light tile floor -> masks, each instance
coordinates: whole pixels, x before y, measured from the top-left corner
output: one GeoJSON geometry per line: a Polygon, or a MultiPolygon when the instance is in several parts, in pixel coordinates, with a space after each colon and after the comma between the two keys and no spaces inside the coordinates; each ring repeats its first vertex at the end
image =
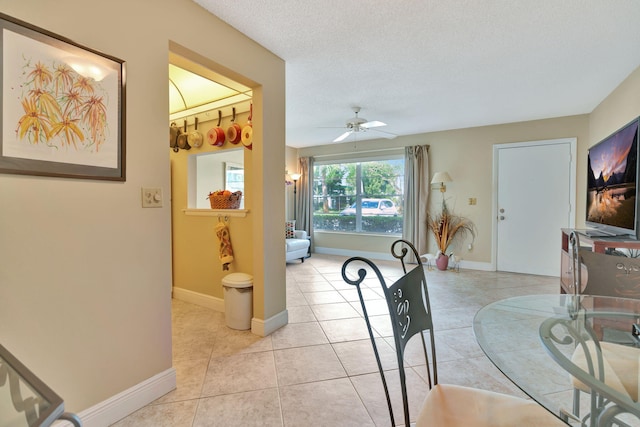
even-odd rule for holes
{"type": "MultiPolygon", "coordinates": [[[[303,263],[288,263],[286,278],[289,324],[267,337],[259,337],[248,332],[229,329],[225,324],[224,314],[178,300],[173,300],[173,360],[177,373],[177,389],[113,425],[118,427],[245,426],[388,426],[390,420],[356,291],[342,280],[340,270],[345,257],[314,254],[303,263]]],[[[458,272],[430,270],[427,276],[435,326],[439,376],[441,382],[473,386],[525,397],[522,393],[491,364],[477,344],[472,331],[472,321],[477,310],[493,301],[516,295],[559,292],[559,278],[467,270],[458,272]]],[[[381,355],[385,368],[397,368],[385,303],[378,283],[372,281],[364,291],[373,325],[379,337],[381,355]]],[[[408,351],[406,358],[409,366],[408,380],[415,409],[428,390],[424,381],[424,360],[408,351]]],[[[391,282],[402,274],[399,262],[381,261],[376,263],[391,282]]],[[[396,395],[394,402],[397,422],[402,422],[401,399],[396,395]]]]}

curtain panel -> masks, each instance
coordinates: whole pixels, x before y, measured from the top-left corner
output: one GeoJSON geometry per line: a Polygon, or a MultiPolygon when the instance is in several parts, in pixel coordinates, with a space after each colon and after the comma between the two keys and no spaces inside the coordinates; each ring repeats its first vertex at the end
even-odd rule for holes
{"type": "MultiPolygon", "coordinates": [[[[311,174],[313,169],[313,159],[308,157],[299,158],[299,169],[301,176],[299,182],[300,186],[299,187],[297,209],[296,216],[297,220],[296,225],[296,229],[307,231],[308,235],[312,237],[312,223],[312,206],[313,206],[311,198],[312,190],[312,178],[311,174]]],[[[312,249],[313,247],[313,239],[311,239],[312,249]]]]}
{"type": "MultiPolygon", "coordinates": [[[[404,190],[403,239],[407,240],[413,243],[420,255],[427,254],[427,248],[428,238],[427,217],[428,213],[429,179],[428,145],[405,147],[405,171],[404,190]]],[[[413,262],[418,261],[414,259],[413,262]]]]}

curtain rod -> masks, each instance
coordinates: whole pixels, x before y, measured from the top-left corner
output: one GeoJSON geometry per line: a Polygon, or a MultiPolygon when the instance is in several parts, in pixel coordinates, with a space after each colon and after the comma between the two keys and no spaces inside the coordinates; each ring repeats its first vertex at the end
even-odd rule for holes
{"type": "MultiPolygon", "coordinates": [[[[377,152],[396,151],[404,150],[407,146],[398,146],[400,147],[386,148],[377,149],[362,151],[345,152],[330,154],[312,155],[307,157],[312,157],[317,159],[329,157],[334,157],[339,156],[357,154],[355,155],[373,153],[377,152]]],[[[426,147],[429,149],[429,145],[427,143],[426,147]]]]}

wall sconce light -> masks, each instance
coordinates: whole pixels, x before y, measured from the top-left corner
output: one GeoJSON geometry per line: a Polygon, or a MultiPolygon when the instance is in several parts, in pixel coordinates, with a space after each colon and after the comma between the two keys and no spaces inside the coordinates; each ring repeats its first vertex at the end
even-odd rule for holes
{"type": "Polygon", "coordinates": [[[296,203],[297,195],[296,197],[297,191],[297,180],[299,180],[302,174],[296,173],[290,175],[292,180],[294,181],[294,222],[296,219],[296,203]]]}
{"type": "Polygon", "coordinates": [[[446,186],[443,184],[446,182],[452,182],[451,178],[447,172],[436,172],[433,177],[431,183],[432,184],[436,184],[440,183],[440,190],[442,193],[446,192],[446,186]]]}

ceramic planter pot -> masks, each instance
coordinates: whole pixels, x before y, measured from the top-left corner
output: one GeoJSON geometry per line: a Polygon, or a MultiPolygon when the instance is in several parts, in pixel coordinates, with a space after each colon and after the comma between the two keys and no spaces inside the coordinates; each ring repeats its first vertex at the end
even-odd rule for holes
{"type": "Polygon", "coordinates": [[[443,253],[439,253],[436,259],[436,265],[439,270],[443,271],[447,270],[449,261],[449,257],[443,253]]]}

